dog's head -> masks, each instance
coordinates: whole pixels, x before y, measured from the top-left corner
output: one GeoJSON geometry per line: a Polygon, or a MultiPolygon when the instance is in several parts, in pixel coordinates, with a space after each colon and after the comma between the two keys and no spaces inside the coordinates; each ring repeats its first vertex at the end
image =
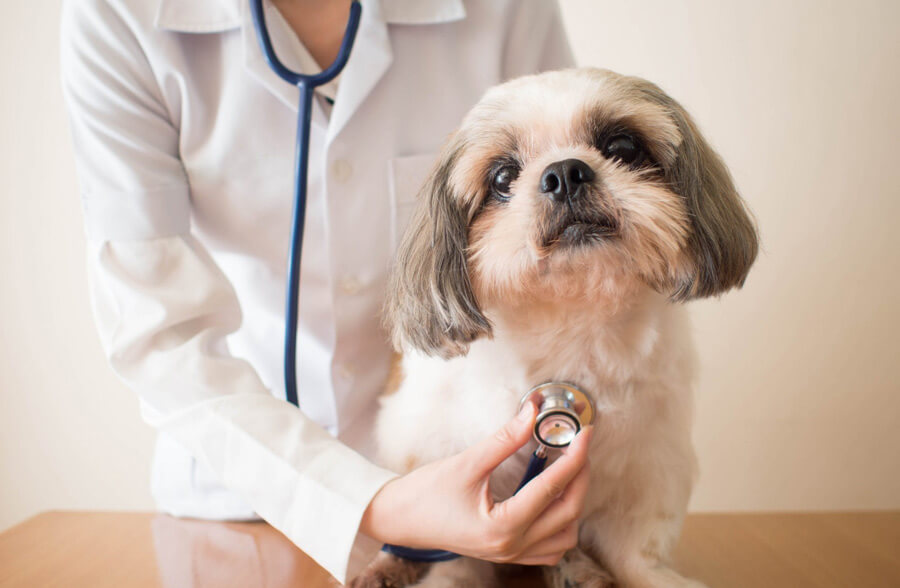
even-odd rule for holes
{"type": "Polygon", "coordinates": [[[401,243],[388,297],[387,318],[396,344],[447,358],[465,352],[470,342],[492,332],[484,310],[500,305],[571,300],[608,300],[633,294],[636,288],[651,287],[678,301],[715,295],[742,284],[757,252],[757,232],[725,166],[699,132],[693,120],[678,103],[649,81],[596,69],[578,69],[520,78],[491,89],[466,117],[461,127],[449,140],[423,192],[412,222],[401,243]]]}

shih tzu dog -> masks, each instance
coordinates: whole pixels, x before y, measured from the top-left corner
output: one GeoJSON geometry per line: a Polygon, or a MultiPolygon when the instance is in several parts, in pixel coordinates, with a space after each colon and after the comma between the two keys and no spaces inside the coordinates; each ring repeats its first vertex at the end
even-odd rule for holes
{"type": "MultiPolygon", "coordinates": [[[[573,382],[590,394],[599,412],[590,451],[591,484],[581,520],[578,547],[544,575],[553,588],[582,586],[663,587],[696,585],[667,567],[667,555],[679,535],[696,470],[690,435],[694,356],[683,301],[716,295],[742,285],[757,252],[757,230],[726,168],[682,107],[653,83],[603,70],[575,69],[519,78],[489,90],[445,146],[399,249],[388,299],[387,320],[402,355],[399,386],[384,396],[377,429],[381,464],[401,473],[459,451],[496,430],[515,413],[522,393],[547,380],[573,382]]],[[[418,586],[494,586],[502,584],[491,565],[464,559],[432,565],[418,586]]],[[[491,486],[502,499],[511,495],[525,468],[525,450],[495,471],[491,486]]],[[[404,585],[396,579],[384,585],[404,585]]]]}

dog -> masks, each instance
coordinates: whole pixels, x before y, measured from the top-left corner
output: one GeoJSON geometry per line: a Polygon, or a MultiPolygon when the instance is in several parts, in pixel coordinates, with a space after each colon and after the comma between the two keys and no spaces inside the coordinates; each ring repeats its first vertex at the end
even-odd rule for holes
{"type": "MultiPolygon", "coordinates": [[[[680,532],[697,467],[690,437],[694,355],[683,301],[718,295],[743,284],[759,248],[756,226],[727,169],[682,106],[651,82],[599,69],[581,68],[522,77],[490,89],[449,139],[420,197],[417,209],[399,248],[387,296],[386,321],[401,355],[399,386],[383,398],[376,428],[380,464],[402,473],[459,451],[496,430],[515,413],[521,394],[542,381],[568,381],[587,391],[597,406],[598,418],[590,448],[590,488],[580,522],[578,546],[544,574],[548,585],[557,588],[612,586],[635,587],[697,586],[668,567],[667,557],[680,532]]],[[[432,565],[417,586],[497,586],[496,566],[464,559],[432,565]]],[[[509,497],[525,468],[525,450],[499,467],[490,481],[496,494],[509,497]]],[[[394,578],[381,585],[402,586],[423,576],[384,554],[373,565],[394,578]]]]}

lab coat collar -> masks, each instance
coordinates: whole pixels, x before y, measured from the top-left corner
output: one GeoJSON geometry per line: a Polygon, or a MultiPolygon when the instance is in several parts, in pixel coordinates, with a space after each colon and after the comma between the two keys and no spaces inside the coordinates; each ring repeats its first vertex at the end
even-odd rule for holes
{"type": "MultiPolygon", "coordinates": [[[[393,59],[387,24],[420,25],[457,21],[465,17],[466,13],[461,0],[360,0],[363,6],[361,22],[350,58],[340,78],[338,93],[329,125],[319,107],[314,107],[313,124],[328,125],[327,142],[331,141],[342,129],[387,70],[393,59]]],[[[260,49],[254,28],[248,0],[160,0],[155,26],[168,30],[189,33],[212,33],[241,28],[246,66],[252,76],[289,107],[298,110],[299,94],[297,89],[279,78],[269,67],[260,49]]],[[[267,23],[278,17],[272,13],[277,12],[270,2],[266,2],[267,23]]],[[[270,33],[277,48],[277,27],[271,27],[270,33]]]]}
{"type": "Polygon", "coordinates": [[[347,63],[338,83],[338,89],[329,124],[326,141],[330,143],[338,134],[387,70],[394,59],[387,27],[378,0],[361,0],[363,10],[357,35],[347,63]]]}
{"type": "MultiPolygon", "coordinates": [[[[363,7],[361,20],[351,55],[339,79],[336,100],[328,122],[317,101],[313,102],[312,123],[327,128],[326,142],[330,143],[345,125],[390,65],[393,57],[386,25],[377,0],[361,0],[363,7]]],[[[249,6],[244,9],[241,31],[246,68],[250,75],[287,106],[296,112],[299,104],[299,90],[279,77],[270,68],[259,45],[249,6]]],[[[290,67],[290,62],[286,48],[297,42],[275,7],[269,2],[264,4],[266,19],[276,51],[290,67]]]]}
{"type": "Polygon", "coordinates": [[[463,19],[467,15],[462,0],[381,0],[382,11],[385,21],[389,24],[420,25],[434,24],[451,22],[463,19]]]}
{"type": "MultiPolygon", "coordinates": [[[[250,0],[159,0],[155,23],[158,28],[173,31],[189,33],[210,33],[223,32],[241,27],[244,22],[245,6],[250,0]]],[[[465,18],[466,12],[462,0],[380,0],[380,11],[383,21],[388,24],[419,25],[435,24],[455,21],[465,18]]],[[[364,14],[371,3],[364,0],[364,14]]]]}
{"type": "MultiPolygon", "coordinates": [[[[244,66],[248,73],[267,90],[296,113],[299,106],[299,92],[297,88],[279,77],[269,66],[260,47],[252,20],[249,2],[241,2],[246,5],[241,10],[242,19],[241,26],[242,47],[244,58],[244,66]]],[[[275,51],[288,68],[296,69],[293,57],[286,48],[297,43],[295,36],[291,35],[289,29],[277,10],[270,2],[264,2],[263,7],[266,21],[275,51]]],[[[327,120],[319,106],[318,101],[313,100],[312,124],[325,127],[327,120]]]]}
{"type": "Polygon", "coordinates": [[[159,0],[155,22],[155,27],[162,29],[176,32],[193,33],[214,33],[223,32],[240,27],[243,21],[241,4],[248,2],[243,0],[159,0]]]}

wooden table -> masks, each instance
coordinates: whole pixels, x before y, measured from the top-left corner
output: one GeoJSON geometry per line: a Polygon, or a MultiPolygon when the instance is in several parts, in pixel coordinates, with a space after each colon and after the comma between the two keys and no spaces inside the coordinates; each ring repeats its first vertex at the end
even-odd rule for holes
{"type": "MultiPolygon", "coordinates": [[[[271,527],[261,523],[217,523],[175,519],[166,515],[135,513],[49,512],[35,517],[0,534],[0,586],[5,587],[225,588],[284,587],[322,588],[334,586],[327,574],[271,527]]],[[[900,588],[900,512],[884,513],[772,514],[704,514],[688,516],[681,542],[675,555],[677,569],[714,587],[729,588],[759,587],[900,588]]],[[[507,588],[539,587],[541,583],[533,576],[507,588]]]]}

